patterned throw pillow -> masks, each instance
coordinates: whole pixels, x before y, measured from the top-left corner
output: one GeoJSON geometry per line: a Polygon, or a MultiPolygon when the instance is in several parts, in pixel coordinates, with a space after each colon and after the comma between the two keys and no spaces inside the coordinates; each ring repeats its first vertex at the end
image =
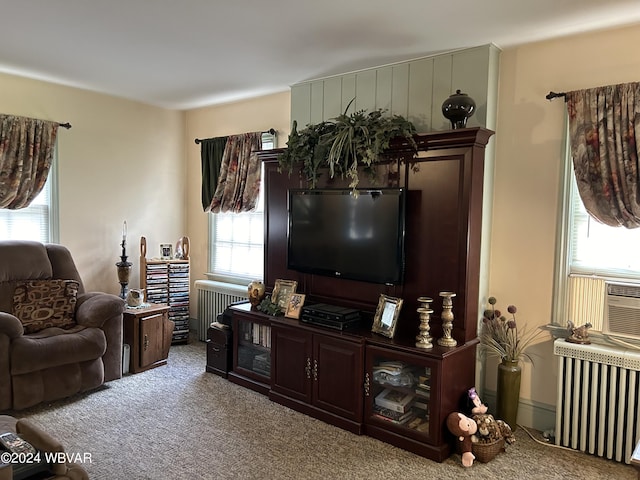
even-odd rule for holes
{"type": "Polygon", "coordinates": [[[79,284],[76,280],[37,280],[18,282],[13,297],[13,314],[22,322],[25,333],[34,333],[49,327],[59,327],[67,330],[75,325],[74,314],[79,284]]]}

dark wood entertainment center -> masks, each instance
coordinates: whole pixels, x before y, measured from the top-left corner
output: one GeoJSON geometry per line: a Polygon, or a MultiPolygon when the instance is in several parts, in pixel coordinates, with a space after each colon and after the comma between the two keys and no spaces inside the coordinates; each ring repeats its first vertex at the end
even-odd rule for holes
{"type": "MultiPolygon", "coordinates": [[[[452,442],[445,423],[447,414],[459,410],[462,394],[475,383],[483,187],[485,147],[493,132],[483,128],[465,128],[417,135],[418,154],[415,158],[405,142],[392,143],[384,164],[380,166],[378,183],[367,185],[361,175],[361,187],[404,187],[408,192],[406,214],[406,266],[404,283],[395,287],[297,272],[287,268],[287,193],[289,188],[306,188],[306,182],[296,174],[279,173],[277,157],[282,150],[259,152],[265,168],[265,284],[272,289],[276,279],[297,280],[297,291],[307,295],[306,302],[324,303],[359,309],[366,320],[362,327],[342,331],[312,325],[288,318],[270,316],[242,304],[233,307],[233,368],[229,375],[230,380],[267,395],[276,402],[358,434],[366,434],[437,461],[442,461],[450,455],[452,442]],[[404,302],[393,339],[372,333],[370,327],[380,294],[402,298],[404,302]],[[430,335],[434,338],[434,348],[427,350],[415,347],[419,324],[418,299],[421,295],[433,298],[430,335]],[[454,291],[452,337],[458,342],[456,347],[440,347],[435,341],[443,335],[440,317],[442,305],[441,291],[454,291]],[[387,395],[412,398],[411,411],[381,415],[380,406],[387,395]]],[[[325,174],[321,179],[320,187],[345,187],[339,179],[331,179],[325,174]]]]}

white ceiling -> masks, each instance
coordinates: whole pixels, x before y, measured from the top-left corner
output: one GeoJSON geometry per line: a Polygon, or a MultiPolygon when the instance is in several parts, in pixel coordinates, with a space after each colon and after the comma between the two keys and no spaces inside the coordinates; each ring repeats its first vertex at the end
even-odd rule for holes
{"type": "Polygon", "coordinates": [[[580,32],[640,22],[640,0],[316,0],[115,0],[0,0],[0,71],[82,88],[172,109],[189,109],[285,90],[297,82],[421,57],[439,52],[493,43],[500,48],[580,32]]]}

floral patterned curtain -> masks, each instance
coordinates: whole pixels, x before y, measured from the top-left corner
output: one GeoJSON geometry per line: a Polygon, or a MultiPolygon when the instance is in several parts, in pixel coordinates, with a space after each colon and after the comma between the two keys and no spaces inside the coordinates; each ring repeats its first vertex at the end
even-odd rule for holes
{"type": "Polygon", "coordinates": [[[229,212],[237,213],[250,211],[254,209],[257,203],[260,184],[260,163],[255,152],[261,149],[261,132],[253,132],[228,137],[223,156],[221,169],[218,184],[209,209],[212,213],[229,212]]]}
{"type": "Polygon", "coordinates": [[[640,132],[640,83],[636,82],[568,92],[566,98],[569,117],[569,130],[574,169],[579,193],[586,209],[595,219],[609,226],[623,226],[627,228],[636,228],[640,226],[640,210],[639,197],[640,183],[638,163],[640,132]]]}
{"type": "Polygon", "coordinates": [[[8,115],[0,115],[0,208],[11,209],[19,209],[29,206],[33,199],[40,193],[46,182],[53,156],[59,123],[8,115]]]}

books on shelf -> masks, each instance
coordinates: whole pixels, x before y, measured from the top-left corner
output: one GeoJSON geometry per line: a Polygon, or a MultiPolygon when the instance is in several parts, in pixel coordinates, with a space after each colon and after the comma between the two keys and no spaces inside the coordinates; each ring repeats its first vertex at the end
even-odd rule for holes
{"type": "Polygon", "coordinates": [[[410,408],[415,396],[414,394],[388,388],[386,388],[375,397],[375,405],[397,412],[406,413],[410,408]]]}
{"type": "Polygon", "coordinates": [[[410,410],[404,413],[397,412],[374,404],[373,411],[373,416],[376,418],[396,424],[403,425],[415,418],[415,414],[410,410]]]}
{"type": "Polygon", "coordinates": [[[254,323],[252,329],[252,340],[251,340],[253,344],[262,346],[267,348],[271,348],[271,328],[269,325],[265,325],[254,323]]]}
{"type": "Polygon", "coordinates": [[[429,412],[429,406],[428,399],[415,398],[414,402],[413,407],[417,409],[423,410],[427,415],[429,412]]]}

